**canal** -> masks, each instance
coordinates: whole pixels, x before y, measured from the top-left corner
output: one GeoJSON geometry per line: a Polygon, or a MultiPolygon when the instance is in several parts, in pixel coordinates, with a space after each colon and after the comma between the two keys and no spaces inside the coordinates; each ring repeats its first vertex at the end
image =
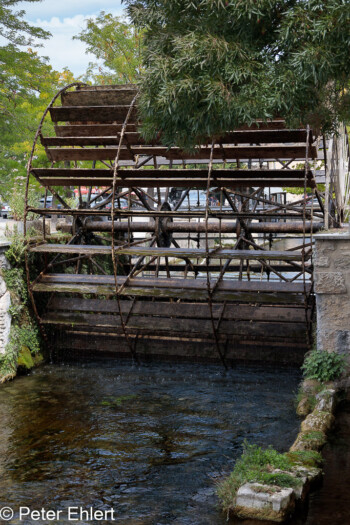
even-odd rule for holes
{"type": "Polygon", "coordinates": [[[241,453],[244,440],[264,446],[271,445],[281,451],[287,450],[296,436],[300,422],[295,413],[294,397],[301,377],[298,370],[240,366],[225,373],[218,365],[196,364],[150,363],[137,368],[126,363],[82,363],[46,365],[0,388],[0,505],[13,507],[15,514],[11,524],[48,524],[47,520],[19,520],[18,507],[61,509],[63,517],[55,523],[69,523],[64,513],[70,505],[105,510],[114,507],[118,525],[225,525],[227,517],[219,511],[215,490],[217,481],[232,470],[236,459],[241,453]]]}

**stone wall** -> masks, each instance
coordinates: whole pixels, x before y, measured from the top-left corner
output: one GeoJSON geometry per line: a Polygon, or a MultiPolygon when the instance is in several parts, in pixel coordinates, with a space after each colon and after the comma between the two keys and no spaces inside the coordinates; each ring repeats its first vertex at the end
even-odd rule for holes
{"type": "MultiPolygon", "coordinates": [[[[0,354],[5,354],[5,349],[9,339],[11,324],[11,317],[9,313],[9,308],[11,304],[10,292],[6,289],[6,285],[1,275],[0,276],[0,354]]],[[[0,241],[0,268],[4,269],[9,267],[8,263],[5,257],[5,252],[9,245],[9,243],[5,241],[0,241]]]]}
{"type": "Polygon", "coordinates": [[[343,230],[336,230],[330,233],[315,235],[316,247],[314,260],[315,264],[315,285],[317,312],[317,348],[324,350],[350,351],[350,233],[348,228],[343,230]]]}

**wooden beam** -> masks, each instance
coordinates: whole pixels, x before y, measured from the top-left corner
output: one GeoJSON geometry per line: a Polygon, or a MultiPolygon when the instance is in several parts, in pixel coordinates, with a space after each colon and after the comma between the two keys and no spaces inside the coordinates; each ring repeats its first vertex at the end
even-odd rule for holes
{"type": "MultiPolygon", "coordinates": [[[[238,158],[243,159],[263,159],[267,160],[286,159],[305,160],[305,144],[297,145],[242,146],[226,146],[214,148],[213,159],[224,159],[233,162],[238,158]]],[[[157,156],[164,157],[168,159],[177,160],[205,159],[209,158],[210,152],[210,148],[204,146],[196,148],[193,154],[187,153],[176,147],[169,148],[160,146],[123,146],[120,151],[120,160],[132,160],[136,155],[157,156]]],[[[75,149],[63,148],[47,148],[47,154],[50,160],[56,162],[70,160],[114,160],[117,152],[117,145],[116,147],[75,149]]],[[[310,157],[314,158],[317,153],[313,145],[310,149],[310,157]]]]}
{"type": "MultiPolygon", "coordinates": [[[[208,303],[185,303],[149,301],[138,301],[134,304],[127,300],[120,300],[120,306],[123,314],[127,316],[132,312],[133,316],[141,315],[146,316],[156,316],[192,319],[192,318],[205,319],[211,319],[210,309],[208,303]]],[[[282,307],[259,305],[260,306],[227,304],[222,315],[222,319],[234,321],[238,320],[261,321],[276,321],[289,323],[305,321],[305,310],[303,306],[280,306],[282,307]]],[[[119,314],[119,308],[117,301],[110,300],[71,298],[67,298],[59,296],[54,296],[51,300],[48,306],[49,311],[80,312],[85,312],[107,314],[119,314]]],[[[222,304],[212,304],[213,319],[220,319],[222,312],[222,304]]]]}
{"type": "MultiPolygon", "coordinates": [[[[236,131],[224,134],[216,140],[220,144],[268,144],[301,142],[305,143],[306,139],[306,130],[272,130],[236,131]]],[[[112,125],[106,127],[106,131],[112,131],[115,133],[106,133],[106,135],[100,135],[99,133],[95,136],[91,134],[87,135],[77,136],[76,131],[77,126],[73,126],[72,132],[71,136],[67,134],[67,129],[65,136],[49,137],[43,137],[41,141],[43,145],[48,147],[59,146],[80,146],[109,145],[118,144],[119,140],[117,134],[120,130],[117,131],[112,125]]],[[[146,143],[138,132],[127,131],[124,136],[126,144],[133,145],[141,145],[148,144],[161,146],[161,140],[156,140],[146,143]]],[[[92,131],[98,126],[88,126],[92,131]]]]}
{"type": "MultiPolygon", "coordinates": [[[[301,261],[303,258],[301,253],[296,251],[241,250],[237,250],[220,248],[209,254],[209,258],[218,259],[230,259],[253,260],[261,259],[268,260],[301,261]]],[[[143,256],[169,257],[174,258],[204,258],[207,251],[203,248],[172,248],[150,247],[136,246],[134,247],[118,247],[114,250],[119,254],[130,255],[134,257],[143,256]]],[[[42,244],[30,248],[30,252],[41,253],[56,253],[71,254],[98,255],[111,255],[111,247],[95,245],[42,244]]]]}
{"type": "MultiPolygon", "coordinates": [[[[290,283],[284,282],[278,283],[255,281],[246,282],[225,280],[220,282],[213,295],[213,301],[239,301],[251,303],[285,304],[304,304],[304,285],[300,283],[290,283]]],[[[207,279],[174,279],[132,278],[123,290],[121,295],[145,297],[182,298],[188,300],[207,300],[207,279]]],[[[106,295],[115,294],[115,287],[114,276],[89,275],[49,274],[43,276],[33,286],[33,292],[51,292],[106,295]]],[[[126,276],[118,276],[118,286],[124,284],[126,276]]],[[[306,292],[310,291],[311,284],[306,284],[306,292]]],[[[216,280],[211,280],[212,287],[216,280]]]]}

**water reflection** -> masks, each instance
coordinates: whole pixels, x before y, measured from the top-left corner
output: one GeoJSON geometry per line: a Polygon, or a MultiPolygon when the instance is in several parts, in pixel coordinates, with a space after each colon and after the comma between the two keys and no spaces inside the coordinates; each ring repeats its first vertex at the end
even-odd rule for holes
{"type": "MultiPolygon", "coordinates": [[[[270,444],[283,451],[292,443],[299,425],[293,403],[293,396],[300,376],[296,370],[268,370],[240,367],[225,374],[217,365],[151,364],[136,368],[123,364],[91,363],[87,365],[54,365],[46,366],[0,389],[1,424],[0,435],[1,450],[0,465],[0,506],[9,505],[17,509],[22,505],[37,508],[47,505],[54,509],[63,509],[75,505],[100,509],[115,508],[119,524],[168,525],[172,523],[178,525],[218,525],[226,523],[226,517],[218,511],[214,482],[232,469],[244,439],[263,445],[270,444]]],[[[27,524],[48,522],[28,520],[27,524]]],[[[9,523],[19,523],[18,517],[9,523]]],[[[69,523],[63,519],[58,523],[69,523]]]]}

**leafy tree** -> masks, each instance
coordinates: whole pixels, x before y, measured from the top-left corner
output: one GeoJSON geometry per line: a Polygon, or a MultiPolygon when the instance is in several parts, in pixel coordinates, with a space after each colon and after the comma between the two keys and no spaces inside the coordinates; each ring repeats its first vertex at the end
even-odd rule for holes
{"type": "MultiPolygon", "coordinates": [[[[33,47],[39,47],[38,39],[48,38],[50,34],[37,27],[33,27],[23,20],[24,10],[16,12],[12,10],[19,1],[12,0],[0,0],[0,33],[6,44],[0,47],[0,191],[1,199],[6,201],[13,197],[13,188],[21,185],[26,173],[26,165],[32,144],[33,138],[44,110],[55,92],[62,86],[70,82],[73,75],[68,71],[60,73],[53,71],[45,58],[40,57],[33,47]]],[[[39,149],[38,154],[42,157],[43,165],[47,162],[45,153],[39,149]]],[[[39,0],[27,0],[31,2],[39,0]]]]}
{"type": "Polygon", "coordinates": [[[120,18],[108,13],[102,11],[96,19],[90,18],[86,21],[86,28],[73,38],[81,41],[87,44],[87,52],[94,54],[98,60],[102,60],[103,66],[96,63],[90,63],[87,73],[86,79],[100,84],[129,83],[135,82],[142,68],[141,49],[141,33],[128,23],[120,18]]]}
{"type": "Polygon", "coordinates": [[[350,53],[350,2],[346,0],[125,0],[127,11],[133,23],[144,30],[144,70],[141,81],[141,95],[139,103],[144,135],[149,140],[161,130],[164,143],[192,146],[201,139],[261,118],[265,119],[281,115],[294,127],[306,122],[325,131],[333,129],[337,121],[348,115],[349,103],[350,53]]]}
{"type": "MultiPolygon", "coordinates": [[[[38,57],[37,53],[33,52],[32,47],[37,47],[36,39],[48,38],[51,34],[37,27],[30,26],[23,18],[25,11],[21,10],[13,13],[12,9],[18,2],[18,0],[0,0],[0,34],[7,43],[0,47],[0,118],[9,117],[13,117],[13,113],[10,108],[20,99],[27,98],[28,94],[35,92],[47,69],[42,59],[38,57]],[[30,48],[24,50],[23,47],[30,48]]],[[[39,0],[26,0],[30,2],[39,0]]]]}

